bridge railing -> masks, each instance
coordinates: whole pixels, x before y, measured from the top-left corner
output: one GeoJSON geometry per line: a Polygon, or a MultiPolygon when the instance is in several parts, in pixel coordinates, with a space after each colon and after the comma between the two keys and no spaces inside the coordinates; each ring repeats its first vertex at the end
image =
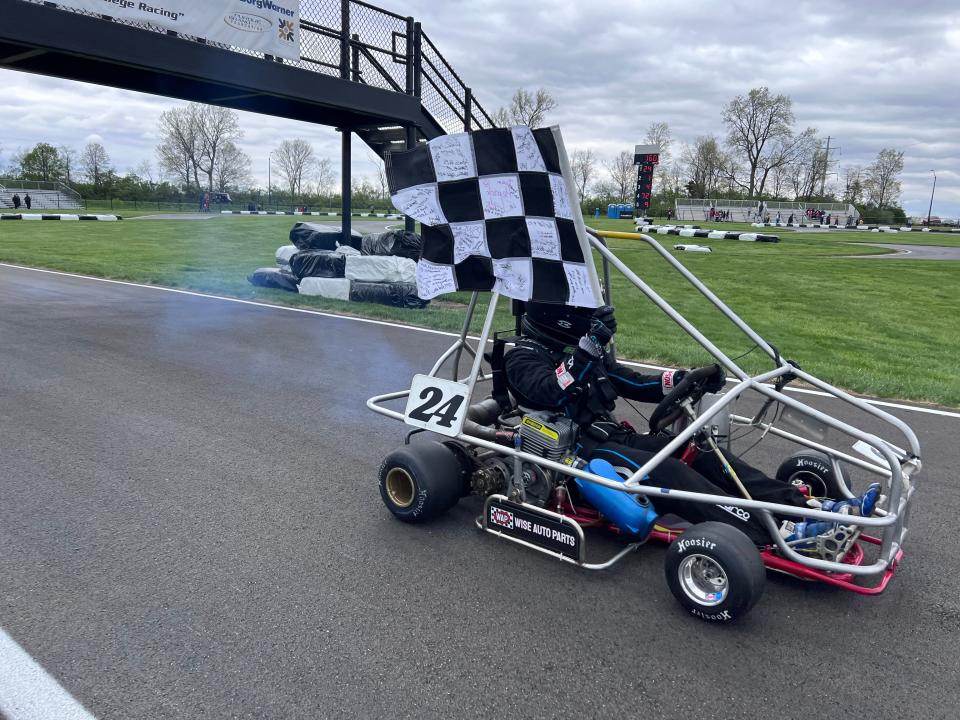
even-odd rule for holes
{"type": "Polygon", "coordinates": [[[335,76],[391,91],[418,96],[425,110],[445,132],[457,132],[467,127],[482,128],[495,126],[489,114],[474,98],[472,92],[413,18],[397,14],[360,0],[302,0],[300,4],[301,22],[301,50],[299,60],[283,59],[245,48],[207,41],[203,38],[177,33],[151,23],[119,18],[72,7],[69,0],[20,0],[49,6],[154,32],[175,35],[184,39],[326,75],[335,76]]]}

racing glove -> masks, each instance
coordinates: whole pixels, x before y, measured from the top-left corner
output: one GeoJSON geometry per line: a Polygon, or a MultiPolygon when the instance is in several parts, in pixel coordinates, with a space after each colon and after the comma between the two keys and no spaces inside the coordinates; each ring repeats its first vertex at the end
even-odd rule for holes
{"type": "Polygon", "coordinates": [[[595,344],[602,348],[608,344],[617,330],[617,323],[614,314],[614,308],[608,305],[604,305],[596,309],[591,319],[590,328],[587,335],[595,344]]]}
{"type": "Polygon", "coordinates": [[[690,372],[698,376],[703,385],[704,390],[711,393],[716,393],[724,388],[726,381],[726,376],[721,367],[717,363],[690,371],[690,372]]]}

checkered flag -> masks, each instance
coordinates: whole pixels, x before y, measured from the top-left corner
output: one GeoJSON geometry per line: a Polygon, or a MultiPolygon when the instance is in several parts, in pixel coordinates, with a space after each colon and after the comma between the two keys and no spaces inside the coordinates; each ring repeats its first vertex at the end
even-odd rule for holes
{"type": "Polygon", "coordinates": [[[559,128],[536,129],[518,125],[509,129],[493,129],[442,136],[408,151],[387,154],[385,164],[393,203],[398,209],[422,223],[423,250],[417,269],[418,294],[424,299],[459,290],[495,291],[512,298],[590,307],[602,304],[598,281],[559,128]]]}

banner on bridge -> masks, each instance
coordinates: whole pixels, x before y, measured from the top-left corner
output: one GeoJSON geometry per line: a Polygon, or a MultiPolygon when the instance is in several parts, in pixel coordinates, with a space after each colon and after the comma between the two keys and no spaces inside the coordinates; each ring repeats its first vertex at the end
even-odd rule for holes
{"type": "Polygon", "coordinates": [[[300,58],[300,33],[299,0],[160,0],[142,2],[138,0],[64,0],[63,6],[115,18],[153,24],[170,30],[216,42],[294,60],[300,58]]]}

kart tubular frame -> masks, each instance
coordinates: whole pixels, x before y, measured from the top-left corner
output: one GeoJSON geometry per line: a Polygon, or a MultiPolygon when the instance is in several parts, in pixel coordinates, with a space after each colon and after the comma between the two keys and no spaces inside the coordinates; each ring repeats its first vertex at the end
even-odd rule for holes
{"type": "MultiPolygon", "coordinates": [[[[910,427],[898,418],[786,362],[777,351],[655,240],[645,234],[591,231],[590,243],[602,259],[608,303],[610,290],[609,267],[615,268],[717,360],[736,383],[623,483],[461,432],[456,440],[627,493],[653,497],[668,494],[675,498],[703,503],[740,507],[759,513],[781,558],[799,565],[813,576],[822,573],[879,577],[873,592],[882,591],[901,556],[915,487],[911,477],[921,470],[919,441],[910,427]],[[718,413],[731,410],[733,402],[749,389],[872,447],[887,465],[850,455],[822,443],[750,418],[730,415],[734,423],[753,426],[793,442],[828,454],[835,466],[841,459],[879,477],[888,500],[886,509],[877,516],[862,517],[734,497],[666,489],[640,483],[642,478],[685,444],[718,413]],[[667,262],[774,362],[774,369],[752,376],[739,366],[630,269],[606,245],[604,238],[639,240],[645,242],[667,262]],[[879,545],[879,555],[873,563],[857,565],[814,558],[795,552],[780,535],[773,513],[860,526],[862,530],[872,529],[877,537],[862,536],[867,542],[879,545]],[[825,393],[880,420],[901,433],[906,442],[907,450],[807,405],[775,389],[771,384],[790,373],[825,393]]],[[[477,384],[491,379],[482,372],[483,349],[489,341],[499,294],[492,292],[482,329],[475,346],[470,345],[469,328],[476,309],[478,292],[473,292],[459,337],[438,359],[429,374],[435,378],[446,363],[453,357],[452,379],[457,381],[459,360],[465,350],[472,358],[467,403],[472,404],[477,384]]],[[[384,407],[383,403],[407,398],[409,389],[375,396],[367,400],[367,407],[382,415],[404,422],[404,413],[384,407]]],[[[634,542],[606,562],[590,566],[582,560],[573,562],[588,569],[606,568],[640,545],[634,542]]],[[[852,498],[849,487],[843,490],[852,498]]]]}

